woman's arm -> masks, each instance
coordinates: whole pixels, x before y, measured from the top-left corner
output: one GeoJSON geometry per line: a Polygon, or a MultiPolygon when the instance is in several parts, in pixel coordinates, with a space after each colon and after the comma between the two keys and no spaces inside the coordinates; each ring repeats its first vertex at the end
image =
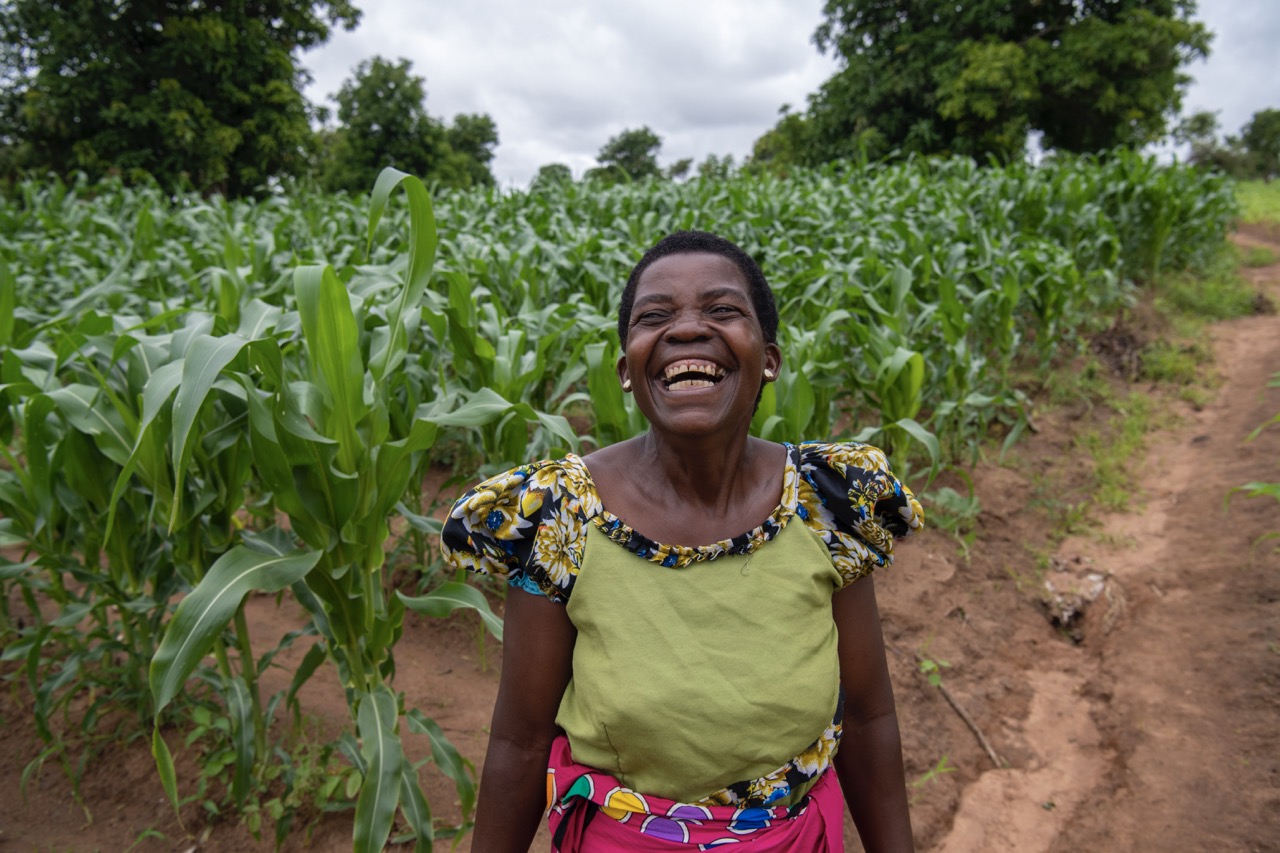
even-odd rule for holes
{"type": "Polygon", "coordinates": [[[472,849],[476,853],[527,853],[546,805],[546,773],[551,743],[558,732],[554,720],[571,673],[572,655],[576,633],[563,605],[513,587],[507,596],[501,678],[479,792],[479,801],[472,849]]]}
{"type": "Polygon", "coordinates": [[[900,737],[872,577],[864,576],[833,596],[833,615],[838,630],[841,680],[845,695],[843,734],[835,762],[840,783],[863,845],[868,853],[897,853],[914,850],[907,801],[900,737]]]}

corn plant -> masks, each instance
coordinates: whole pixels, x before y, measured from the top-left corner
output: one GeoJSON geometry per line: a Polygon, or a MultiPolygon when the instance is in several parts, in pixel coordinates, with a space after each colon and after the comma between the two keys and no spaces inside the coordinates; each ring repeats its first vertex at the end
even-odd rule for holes
{"type": "MultiPolygon", "coordinates": [[[[477,590],[451,582],[418,599],[389,594],[382,572],[389,520],[442,426],[478,426],[511,415],[552,428],[572,442],[568,427],[522,403],[509,403],[485,388],[463,400],[450,397],[416,404],[395,394],[394,375],[406,358],[418,306],[430,277],[437,239],[429,197],[418,179],[387,169],[375,187],[368,231],[371,239],[391,190],[403,185],[409,201],[413,234],[404,285],[375,323],[374,309],[358,300],[329,267],[299,267],[294,286],[300,336],[290,342],[234,334],[200,339],[202,359],[188,360],[173,390],[172,452],[179,481],[186,475],[185,455],[198,437],[191,432],[195,417],[220,385],[241,400],[255,471],[275,506],[289,517],[290,533],[276,528],[246,536],[218,560],[177,608],[151,665],[150,680],[157,716],[152,748],[171,801],[178,802],[174,765],[158,719],[230,621],[238,619],[247,593],[290,591],[309,613],[320,640],[298,672],[304,677],[324,656],[335,662],[348,699],[361,747],[350,754],[362,775],[355,815],[355,850],[380,850],[387,841],[397,808],[416,836],[418,849],[430,849],[433,832],[428,805],[399,738],[400,720],[431,736],[437,766],[454,780],[466,818],[474,801],[474,779],[433,723],[406,707],[390,686],[395,670],[392,650],[401,633],[407,605],[431,615],[444,615],[461,606],[479,611],[489,629],[500,636],[500,625],[477,590]]],[[[261,732],[259,701],[243,671],[232,679],[244,707],[238,725],[261,732]]],[[[251,766],[257,754],[246,735],[242,760],[251,766]]]]}

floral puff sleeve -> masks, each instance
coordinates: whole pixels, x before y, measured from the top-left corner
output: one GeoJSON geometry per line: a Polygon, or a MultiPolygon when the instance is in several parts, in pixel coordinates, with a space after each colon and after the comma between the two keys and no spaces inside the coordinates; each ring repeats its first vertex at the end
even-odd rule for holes
{"type": "Polygon", "coordinates": [[[846,586],[876,568],[892,562],[894,541],[912,534],[923,526],[923,511],[917,499],[889,470],[885,454],[877,448],[865,444],[808,442],[797,445],[800,455],[799,512],[806,524],[823,539],[846,586]]]}
{"type": "Polygon", "coordinates": [[[534,462],[489,478],[464,495],[454,505],[442,529],[441,546],[446,563],[482,574],[505,576],[508,584],[559,602],[567,601],[579,570],[584,543],[585,522],[599,507],[582,462],[571,456],[567,460],[534,462]]]}

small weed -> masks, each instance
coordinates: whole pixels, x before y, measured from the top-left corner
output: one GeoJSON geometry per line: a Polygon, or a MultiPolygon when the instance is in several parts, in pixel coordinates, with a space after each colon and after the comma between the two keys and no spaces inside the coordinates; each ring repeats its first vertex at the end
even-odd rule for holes
{"type": "Polygon", "coordinates": [[[942,683],[941,669],[950,667],[950,663],[942,659],[924,658],[919,661],[918,666],[921,673],[925,675],[927,680],[931,686],[940,687],[942,683]]]}
{"type": "Polygon", "coordinates": [[[140,845],[144,841],[150,839],[158,839],[164,841],[168,841],[168,836],[158,830],[149,827],[145,829],[137,836],[132,845],[126,849],[125,853],[129,853],[140,845]]]}
{"type": "Polygon", "coordinates": [[[1197,411],[1202,410],[1212,399],[1213,395],[1210,389],[1197,385],[1187,385],[1179,390],[1178,395],[1179,399],[1189,404],[1197,411]]]}
{"type": "Polygon", "coordinates": [[[1236,259],[1231,252],[1223,252],[1201,273],[1177,273],[1162,279],[1159,288],[1158,305],[1171,314],[1188,316],[1194,321],[1214,321],[1252,314],[1256,291],[1238,275],[1236,259]]]}
{"type": "MultiPolygon", "coordinates": [[[[969,494],[967,498],[948,486],[922,495],[929,510],[929,520],[934,527],[950,533],[956,540],[960,550],[961,557],[968,562],[971,547],[978,536],[975,529],[977,519],[980,513],[980,502],[974,491],[972,482],[968,481],[969,494]]],[[[961,472],[965,480],[970,479],[961,472]]]]}
{"type": "Polygon", "coordinates": [[[1112,420],[1110,434],[1105,441],[1096,431],[1085,432],[1076,439],[1076,446],[1092,457],[1094,472],[1094,502],[1107,509],[1123,510],[1128,507],[1132,493],[1130,465],[1143,448],[1146,433],[1153,427],[1153,403],[1145,395],[1134,393],[1124,400],[1117,410],[1118,417],[1112,420]]]}
{"type": "Polygon", "coordinates": [[[1077,369],[1062,370],[1054,374],[1054,381],[1048,384],[1047,402],[1054,407],[1069,405],[1084,401],[1091,407],[1094,403],[1105,403],[1111,399],[1114,393],[1107,377],[1107,371],[1095,356],[1089,355],[1077,369]]]}
{"type": "Polygon", "coordinates": [[[1241,207],[1242,220],[1247,223],[1269,223],[1280,224],[1280,182],[1267,182],[1260,180],[1236,182],[1235,189],[1236,197],[1241,207]]]}
{"type": "Polygon", "coordinates": [[[1208,359],[1203,347],[1197,344],[1183,345],[1175,345],[1167,341],[1156,341],[1143,349],[1141,356],[1141,364],[1140,375],[1147,380],[1189,386],[1197,381],[1199,375],[1198,368],[1208,359]]]}
{"type": "Polygon", "coordinates": [[[942,683],[941,670],[952,666],[949,662],[940,658],[929,657],[928,650],[933,638],[929,637],[917,653],[917,658],[919,671],[925,676],[927,681],[934,687],[940,687],[942,683]]]}
{"type": "Polygon", "coordinates": [[[1081,532],[1089,526],[1089,501],[1086,497],[1076,501],[1068,500],[1062,487],[1054,478],[1040,473],[1032,474],[1032,489],[1029,505],[1043,511],[1053,523],[1050,540],[1056,543],[1068,536],[1081,532]]]}
{"type": "Polygon", "coordinates": [[[949,764],[949,758],[945,753],[936,764],[916,779],[910,782],[909,786],[919,792],[910,800],[913,804],[923,792],[923,788],[943,775],[954,772],[959,769],[949,764]]]}
{"type": "MultiPolygon", "coordinates": [[[[309,833],[325,812],[347,809],[354,806],[360,775],[355,767],[344,764],[339,757],[341,744],[321,742],[302,722],[294,724],[288,749],[276,749],[276,760],[267,764],[261,776],[252,779],[244,801],[234,805],[241,820],[255,838],[260,838],[265,817],[274,824],[277,848],[289,833],[298,829],[294,822],[299,818],[305,831],[309,833]]],[[[201,750],[202,757],[193,800],[199,801],[209,818],[217,818],[233,801],[231,794],[235,760],[230,721],[217,709],[198,704],[191,710],[195,728],[187,735],[186,745],[201,750]]]]}
{"type": "Polygon", "coordinates": [[[1240,264],[1245,267],[1254,268],[1268,266],[1276,263],[1276,256],[1272,250],[1265,247],[1256,246],[1240,250],[1240,264]]]}

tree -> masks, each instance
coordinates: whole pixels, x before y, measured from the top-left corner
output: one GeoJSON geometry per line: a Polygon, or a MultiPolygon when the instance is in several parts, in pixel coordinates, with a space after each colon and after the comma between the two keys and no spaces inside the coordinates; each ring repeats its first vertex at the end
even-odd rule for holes
{"type": "Polygon", "coordinates": [[[531,189],[543,189],[573,182],[572,172],[569,166],[561,163],[549,163],[541,166],[531,183],[531,189]]]}
{"type": "Polygon", "coordinates": [[[687,178],[693,167],[694,162],[692,158],[683,158],[668,166],[663,173],[666,178],[673,181],[680,180],[687,178]]]}
{"type": "Polygon", "coordinates": [[[451,127],[446,128],[446,139],[456,158],[457,167],[466,177],[467,186],[493,186],[495,182],[490,166],[499,137],[496,124],[488,114],[457,114],[451,127]]]}
{"type": "Polygon", "coordinates": [[[1280,173],[1280,109],[1265,109],[1254,113],[1251,119],[1242,130],[1240,139],[1253,161],[1254,175],[1269,180],[1280,173]]]}
{"type": "MultiPolygon", "coordinates": [[[[814,40],[819,49],[836,53],[841,67],[810,100],[808,138],[803,158],[808,163],[860,156],[877,158],[894,153],[957,153],[1006,159],[1022,156],[1029,131],[1041,130],[1046,147],[1075,151],[1097,151],[1117,145],[1139,145],[1164,137],[1167,119],[1178,112],[1187,78],[1180,68],[1193,59],[1207,55],[1210,35],[1202,24],[1191,21],[1195,0],[1045,0],[1033,3],[1004,0],[940,3],[929,0],[827,0],[814,40]]],[[[791,118],[784,115],[776,131],[791,118]]]]}
{"type": "Polygon", "coordinates": [[[732,176],[735,164],[733,154],[726,154],[722,156],[712,153],[707,155],[705,159],[698,164],[697,169],[699,177],[705,180],[727,180],[732,176]]]}
{"type": "Polygon", "coordinates": [[[1190,162],[1201,167],[1224,172],[1243,180],[1258,178],[1269,180],[1280,171],[1280,110],[1265,109],[1255,113],[1238,135],[1228,135],[1220,142],[1217,135],[1220,126],[1214,113],[1198,112],[1182,120],[1173,133],[1175,142],[1190,145],[1190,162]]]}
{"type": "Polygon", "coordinates": [[[421,177],[425,176],[432,165],[442,159],[447,145],[443,128],[430,120],[425,107],[425,80],[411,73],[411,62],[405,58],[395,62],[376,56],[358,64],[334,97],[337,107],[338,130],[332,132],[332,141],[322,161],[320,183],[327,190],[365,191],[383,167],[391,166],[421,177]]]}
{"type": "Polygon", "coordinates": [[[265,0],[253,3],[193,3],[188,0],[151,0],[147,2],[105,2],[97,0],[0,0],[0,25],[7,48],[0,52],[0,116],[8,129],[0,135],[13,167],[60,172],[83,170],[93,177],[115,172],[129,177],[148,173],[167,185],[189,184],[234,195],[252,191],[273,176],[298,172],[305,166],[312,139],[307,103],[300,90],[306,78],[294,54],[325,42],[333,24],[353,29],[360,15],[350,0],[265,0]]]}
{"type": "MultiPolygon", "coordinates": [[[[766,173],[784,177],[792,168],[805,164],[808,160],[808,153],[812,146],[812,121],[797,113],[792,112],[790,105],[785,104],[780,109],[780,118],[777,124],[756,141],[746,165],[748,171],[754,173],[766,173]]],[[[713,170],[717,167],[712,162],[710,166],[713,170]]]]}
{"type": "Polygon", "coordinates": [[[449,187],[462,188],[495,183],[489,168],[498,139],[496,124],[488,115],[458,115],[451,128],[427,114],[425,79],[411,73],[412,63],[406,59],[392,61],[376,56],[357,65],[351,78],[344,82],[336,95],[338,128],[327,133],[318,171],[320,183],[325,189],[363,192],[370,187],[383,167],[390,166],[449,187]]]}
{"type": "Polygon", "coordinates": [[[648,126],[637,129],[628,129],[611,138],[601,149],[597,157],[600,167],[588,171],[588,176],[616,180],[638,180],[662,175],[656,159],[661,146],[661,139],[648,126]]]}

